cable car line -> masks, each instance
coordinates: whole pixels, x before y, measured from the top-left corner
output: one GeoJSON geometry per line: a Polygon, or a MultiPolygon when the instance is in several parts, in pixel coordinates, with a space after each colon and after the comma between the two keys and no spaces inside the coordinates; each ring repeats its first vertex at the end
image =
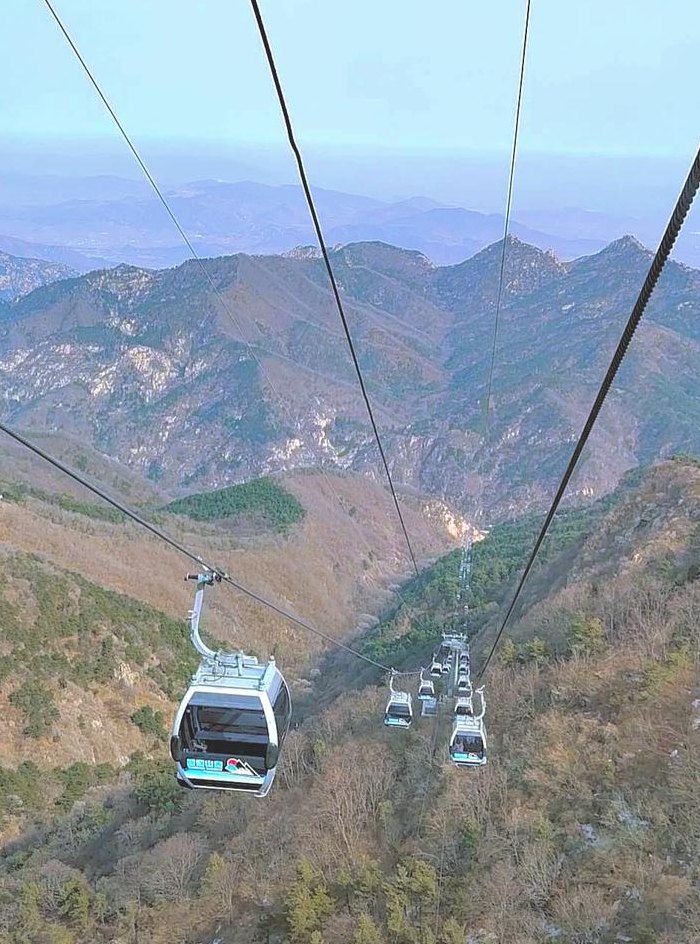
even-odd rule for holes
{"type": "MultiPolygon", "coordinates": [[[[320,630],[307,621],[242,584],[233,578],[223,569],[205,560],[119,500],[113,497],[79,473],[35,444],[0,420],[0,431],[41,458],[113,507],[177,551],[254,601],[309,632],[386,673],[392,673],[392,669],[320,630]]],[[[403,675],[409,676],[417,673],[394,673],[396,677],[403,675]]]]}
{"type": "Polygon", "coordinates": [[[420,573],[400,506],[388,462],[362,372],[337,282],[335,276],[303,161],[301,151],[297,143],[291,118],[260,8],[257,0],[251,0],[251,4],[277,96],[290,146],[296,162],[300,181],[304,193],[338,313],[340,318],[371,425],[405,541],[416,575],[420,573]]]}
{"type": "Polygon", "coordinates": [[[44,2],[91,83],[156,195],[202,272],[227,314],[233,319],[230,309],[203,262],[169,204],[162,191],[120,120],[63,23],[50,0],[44,0],[44,2]]]}
{"type": "Polygon", "coordinates": [[[477,677],[478,681],[484,676],[495,653],[504,631],[508,624],[568,485],[592,430],[649,301],[667,261],[700,184],[700,152],[699,148],[651,264],[585,424],[570,459],[510,604],[497,633],[491,649],[477,677]]]}
{"type": "Polygon", "coordinates": [[[504,285],[506,256],[511,212],[520,123],[530,19],[531,0],[527,0],[523,36],[518,89],[508,183],[502,247],[498,285],[491,355],[484,408],[484,429],[486,434],[488,429],[492,388],[497,348],[498,333],[504,285]]]}
{"type": "MultiPolygon", "coordinates": [[[[176,229],[194,260],[196,262],[224,311],[240,335],[249,352],[277,399],[283,410],[287,411],[285,400],[275,387],[251,343],[247,340],[240,324],[206,267],[202,258],[198,253],[153,175],[84,58],[50,0],[43,0],[65,39],[143,173],[176,229]]],[[[409,548],[412,564],[417,575],[419,573],[402,514],[398,506],[398,499],[393,486],[393,482],[387,470],[389,484],[394,504],[397,510],[402,532],[409,548]]],[[[342,505],[339,493],[320,462],[320,471],[339,504],[342,505]]],[[[360,530],[359,526],[353,520],[352,525],[367,548],[371,550],[369,542],[360,530]]],[[[399,598],[410,610],[400,591],[396,591],[399,598]]],[[[384,460],[383,448],[380,441],[379,446],[384,460]]]]}
{"type": "MultiPolygon", "coordinates": [[[[497,296],[494,320],[491,350],[488,365],[486,392],[482,412],[483,419],[481,437],[478,451],[484,452],[490,437],[490,421],[491,401],[497,353],[497,346],[505,276],[505,267],[514,185],[522,106],[530,20],[531,0],[526,0],[526,4],[517,93],[504,220],[503,236],[497,286],[497,296]]],[[[472,561],[472,542],[467,532],[465,536],[459,574],[460,586],[457,603],[462,603],[461,619],[466,629],[467,624],[468,610],[468,603],[463,602],[469,589],[472,561]]],[[[474,513],[474,522],[480,521],[483,514],[483,485],[479,491],[474,513]]]]}

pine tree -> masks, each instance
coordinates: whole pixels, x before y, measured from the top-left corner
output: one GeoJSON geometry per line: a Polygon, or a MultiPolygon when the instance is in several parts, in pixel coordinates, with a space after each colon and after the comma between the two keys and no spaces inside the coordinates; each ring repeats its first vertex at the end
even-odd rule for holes
{"type": "Polygon", "coordinates": [[[383,944],[383,938],[376,924],[370,915],[364,913],[359,916],[356,931],[352,940],[352,944],[383,944]]]}
{"type": "Polygon", "coordinates": [[[90,891],[85,881],[80,878],[70,878],[62,886],[61,895],[60,914],[65,917],[70,924],[80,928],[85,928],[89,922],[90,906],[90,891]]]}
{"type": "Polygon", "coordinates": [[[302,858],[297,869],[297,877],[288,894],[286,903],[288,927],[292,944],[321,944],[313,938],[317,932],[320,939],[320,929],[327,918],[333,913],[334,907],[327,890],[326,883],[318,876],[308,860],[302,858]]]}

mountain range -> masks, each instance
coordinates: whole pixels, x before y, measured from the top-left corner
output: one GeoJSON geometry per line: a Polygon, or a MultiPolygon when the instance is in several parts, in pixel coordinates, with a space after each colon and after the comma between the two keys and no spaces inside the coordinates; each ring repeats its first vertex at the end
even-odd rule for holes
{"type": "MultiPolygon", "coordinates": [[[[319,466],[381,477],[376,452],[322,264],[314,250],[300,250],[283,257],[237,255],[204,261],[208,273],[227,306],[225,311],[195,262],[158,272],[124,265],[43,286],[11,303],[0,304],[0,394],[5,418],[19,426],[58,431],[83,441],[151,479],[173,495],[250,479],[262,474],[319,466]]],[[[453,502],[466,513],[478,507],[499,518],[544,504],[559,477],[649,264],[650,254],[631,237],[620,239],[596,254],[567,262],[511,237],[508,244],[488,434],[484,437],[484,406],[502,247],[497,242],[460,265],[437,267],[422,254],[379,243],[352,244],[333,251],[332,260],[395,478],[405,488],[453,502]]],[[[603,414],[572,489],[572,497],[608,492],[628,469],[657,456],[700,447],[700,389],[694,376],[700,347],[700,272],[672,262],[663,276],[603,414]]]]}
{"type": "MultiPolygon", "coordinates": [[[[35,193],[22,185],[14,189],[0,181],[0,233],[36,245],[30,254],[54,260],[59,247],[78,255],[64,261],[84,271],[107,264],[127,263],[153,267],[170,266],[190,258],[159,201],[140,182],[109,178],[67,180],[39,178],[35,193]],[[82,265],[74,265],[81,255],[82,265]]],[[[166,190],[167,200],[200,255],[215,256],[239,252],[271,254],[283,252],[315,240],[302,190],[296,185],[273,186],[247,181],[232,183],[204,179],[166,190]]],[[[420,197],[393,202],[318,188],[314,192],[327,240],[332,244],[376,240],[422,252],[438,264],[459,262],[503,236],[503,215],[486,214],[420,197]]],[[[601,249],[611,237],[625,232],[624,224],[634,225],[634,221],[617,221],[600,214],[571,211],[560,215],[539,214],[535,225],[512,220],[511,232],[523,240],[569,259],[601,249]],[[549,217],[556,224],[553,230],[546,229],[549,217]]],[[[7,237],[0,236],[0,248],[13,252],[7,237]]]]}

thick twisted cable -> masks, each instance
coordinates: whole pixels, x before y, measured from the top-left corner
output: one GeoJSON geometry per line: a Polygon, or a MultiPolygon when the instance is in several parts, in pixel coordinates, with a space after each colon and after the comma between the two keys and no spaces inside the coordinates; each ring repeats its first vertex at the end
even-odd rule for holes
{"type": "Polygon", "coordinates": [[[573,452],[513,597],[484,664],[477,677],[477,681],[481,679],[487,670],[522,592],[571,478],[592,430],[649,301],[671,252],[700,184],[700,149],[695,158],[655,255],[590,412],[573,452]]]}
{"type": "Polygon", "coordinates": [[[257,0],[250,0],[282,114],[290,147],[294,156],[299,176],[335,302],[372,429],[411,562],[417,576],[419,571],[416,559],[401,509],[386,455],[362,372],[337,282],[335,276],[303,161],[302,155],[296,140],[291,118],[260,8],[257,0]]]}

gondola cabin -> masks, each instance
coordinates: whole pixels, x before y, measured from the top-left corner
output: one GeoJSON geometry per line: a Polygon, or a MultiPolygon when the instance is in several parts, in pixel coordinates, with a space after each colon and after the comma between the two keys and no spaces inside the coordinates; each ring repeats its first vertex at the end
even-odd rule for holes
{"type": "Polygon", "coordinates": [[[462,716],[455,718],[449,745],[449,753],[451,761],[458,766],[483,766],[487,763],[486,748],[486,736],[482,718],[462,716]]]}
{"type": "Polygon", "coordinates": [[[433,717],[437,715],[438,711],[438,702],[436,697],[424,699],[421,703],[421,717],[433,717]]]}
{"type": "Polygon", "coordinates": [[[454,710],[454,716],[455,720],[464,717],[469,717],[473,715],[473,704],[471,696],[458,697],[455,703],[454,710]]]}
{"type": "Polygon", "coordinates": [[[412,700],[410,693],[401,691],[392,691],[385,710],[384,722],[385,726],[406,728],[410,727],[413,717],[412,700]]]}
{"type": "Polygon", "coordinates": [[[291,702],[288,686],[272,658],[266,665],[242,653],[230,654],[218,653],[214,660],[204,659],[195,675],[174,719],[171,736],[171,754],[177,765],[176,778],[181,785],[190,788],[244,791],[259,797],[266,796],[274,782],[278,760],[291,720],[291,702]]]}
{"type": "Polygon", "coordinates": [[[418,699],[422,701],[426,699],[435,697],[435,690],[434,683],[429,679],[424,679],[421,677],[418,690],[418,699]]]}
{"type": "Polygon", "coordinates": [[[468,693],[471,688],[471,684],[469,676],[467,672],[460,671],[457,684],[457,689],[460,694],[464,694],[468,693]]]}
{"type": "Polygon", "coordinates": [[[199,626],[205,589],[221,581],[222,575],[210,571],[199,574],[188,574],[186,579],[198,581],[194,604],[188,618],[192,643],[202,659],[175,716],[170,737],[170,753],[176,764],[176,777],[179,784],[186,788],[243,791],[258,797],[266,797],[274,780],[279,756],[291,722],[291,700],[288,687],[273,658],[264,664],[242,652],[217,652],[209,648],[200,637],[199,626]]]}
{"type": "Polygon", "coordinates": [[[430,674],[432,678],[441,678],[443,671],[443,665],[438,659],[434,659],[431,665],[430,674]]]}

